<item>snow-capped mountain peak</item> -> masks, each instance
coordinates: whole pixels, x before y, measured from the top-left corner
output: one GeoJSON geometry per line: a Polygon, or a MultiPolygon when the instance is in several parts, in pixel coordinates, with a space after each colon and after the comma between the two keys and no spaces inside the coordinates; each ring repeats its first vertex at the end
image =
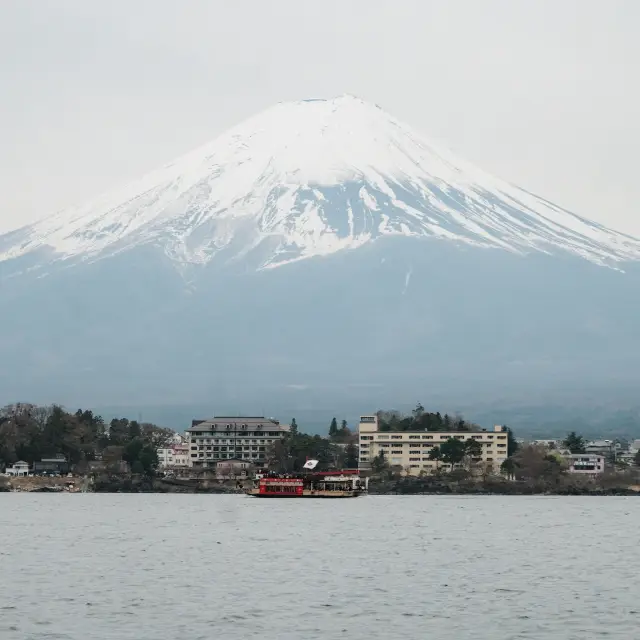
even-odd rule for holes
{"type": "Polygon", "coordinates": [[[97,259],[141,245],[158,245],[174,262],[205,264],[223,249],[236,259],[269,240],[267,256],[260,264],[264,268],[356,247],[388,235],[440,238],[483,247],[494,247],[516,252],[567,251],[597,263],[640,259],[640,241],[582,218],[492,176],[436,146],[376,106],[348,94],[332,99],[280,103],[236,126],[209,143],[123,187],[114,190],[86,204],[68,209],[0,238],[0,262],[46,248],[49,260],[97,259]]]}

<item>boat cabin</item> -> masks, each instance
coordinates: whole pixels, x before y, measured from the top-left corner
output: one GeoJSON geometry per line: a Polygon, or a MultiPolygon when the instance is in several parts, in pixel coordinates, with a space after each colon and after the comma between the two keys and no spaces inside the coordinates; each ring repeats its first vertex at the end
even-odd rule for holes
{"type": "Polygon", "coordinates": [[[272,477],[263,477],[259,479],[259,494],[261,495],[302,496],[304,485],[302,478],[272,477]]]}

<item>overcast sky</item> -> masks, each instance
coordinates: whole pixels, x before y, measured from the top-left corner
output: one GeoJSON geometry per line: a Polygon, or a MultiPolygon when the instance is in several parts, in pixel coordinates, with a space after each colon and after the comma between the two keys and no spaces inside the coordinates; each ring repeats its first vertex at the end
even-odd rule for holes
{"type": "Polygon", "coordinates": [[[16,227],[136,177],[205,142],[242,119],[279,101],[353,93],[374,103],[491,172],[590,218],[640,236],[638,157],[640,143],[640,0],[0,0],[0,231],[16,227]]]}

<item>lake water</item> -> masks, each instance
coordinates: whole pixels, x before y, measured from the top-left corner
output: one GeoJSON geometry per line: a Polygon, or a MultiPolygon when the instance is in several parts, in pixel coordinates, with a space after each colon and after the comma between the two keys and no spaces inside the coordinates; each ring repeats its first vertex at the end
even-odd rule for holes
{"type": "Polygon", "coordinates": [[[640,500],[632,498],[370,496],[351,500],[260,500],[242,496],[198,495],[0,494],[0,639],[5,640],[158,640],[223,638],[227,640],[436,639],[575,639],[640,637],[640,554],[638,550],[640,500]]]}

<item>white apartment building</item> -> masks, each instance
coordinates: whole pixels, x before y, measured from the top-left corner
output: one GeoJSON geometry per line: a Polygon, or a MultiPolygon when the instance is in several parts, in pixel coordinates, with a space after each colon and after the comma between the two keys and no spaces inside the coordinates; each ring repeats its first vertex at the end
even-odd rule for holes
{"type": "Polygon", "coordinates": [[[231,459],[248,461],[258,469],[264,468],[269,447],[289,432],[290,426],[281,424],[273,418],[258,417],[236,417],[222,416],[204,420],[192,420],[192,426],[187,431],[190,466],[202,468],[215,468],[218,461],[231,459]]]}
{"type": "Polygon", "coordinates": [[[364,470],[370,469],[372,460],[382,452],[391,466],[401,466],[408,474],[417,475],[423,471],[428,473],[435,471],[437,467],[442,467],[442,464],[429,459],[429,453],[435,447],[452,438],[464,441],[472,439],[480,443],[482,447],[479,463],[491,468],[494,473],[499,473],[502,464],[508,455],[508,436],[501,426],[495,426],[493,433],[485,430],[475,431],[457,431],[453,432],[427,431],[378,432],[378,416],[370,415],[360,417],[359,430],[359,469],[364,470]]]}
{"type": "Polygon", "coordinates": [[[176,444],[169,444],[166,448],[158,449],[157,453],[159,461],[159,468],[183,467],[181,468],[190,466],[189,448],[188,444],[176,444]]]}

